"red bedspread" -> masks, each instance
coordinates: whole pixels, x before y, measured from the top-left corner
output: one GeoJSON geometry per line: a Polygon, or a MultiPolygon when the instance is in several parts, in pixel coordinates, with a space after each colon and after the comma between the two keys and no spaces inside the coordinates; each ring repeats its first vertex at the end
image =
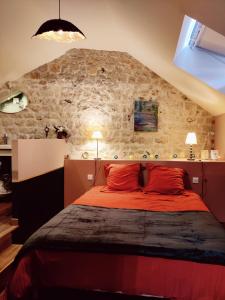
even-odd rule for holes
{"type": "MultiPolygon", "coordinates": [[[[63,287],[87,289],[97,289],[111,291],[121,291],[128,294],[148,294],[162,296],[179,300],[225,300],[225,267],[217,265],[170,259],[148,257],[132,255],[125,255],[97,253],[85,253],[66,251],[58,251],[34,250],[20,260],[19,264],[12,278],[9,288],[10,294],[16,299],[25,299],[26,294],[32,289],[33,282],[39,282],[40,285],[46,287],[63,287]]],[[[154,210],[155,211],[179,211],[198,210],[207,211],[206,206],[202,202],[199,196],[191,192],[187,192],[181,196],[155,195],[145,195],[140,192],[128,193],[105,193],[99,192],[103,187],[95,187],[75,201],[75,204],[86,205],[154,210]]]]}
{"type": "Polygon", "coordinates": [[[148,257],[93,253],[40,251],[31,252],[30,254],[22,259],[10,285],[10,292],[14,295],[14,299],[23,299],[32,287],[32,280],[38,279],[40,285],[44,287],[60,287],[77,288],[89,290],[99,289],[113,292],[118,291],[135,295],[145,294],[162,296],[178,300],[225,300],[225,267],[216,265],[207,264],[203,264],[178,260],[148,257]]]}
{"type": "Polygon", "coordinates": [[[179,195],[164,195],[152,193],[150,194],[139,191],[135,192],[101,192],[105,188],[102,186],[96,186],[91,189],[84,194],[79,198],[73,202],[74,204],[85,205],[99,206],[104,207],[115,208],[119,208],[140,209],[154,211],[208,211],[208,209],[202,201],[199,195],[191,191],[187,190],[183,194],[179,195]]]}

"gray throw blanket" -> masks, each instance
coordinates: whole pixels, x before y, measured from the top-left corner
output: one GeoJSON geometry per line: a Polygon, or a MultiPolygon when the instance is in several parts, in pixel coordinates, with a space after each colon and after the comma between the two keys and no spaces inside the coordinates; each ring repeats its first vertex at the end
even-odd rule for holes
{"type": "Polygon", "coordinates": [[[154,212],[139,210],[95,207],[91,206],[74,205],[72,204],[63,210],[34,233],[26,242],[20,252],[18,258],[30,249],[43,249],[80,251],[106,253],[112,253],[160,257],[187,260],[198,262],[218,264],[225,265],[225,231],[222,225],[208,212],[154,212]]]}

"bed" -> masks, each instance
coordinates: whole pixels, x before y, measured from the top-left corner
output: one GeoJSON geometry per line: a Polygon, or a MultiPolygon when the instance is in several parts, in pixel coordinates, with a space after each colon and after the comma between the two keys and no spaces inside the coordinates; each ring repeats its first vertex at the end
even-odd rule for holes
{"type": "Polygon", "coordinates": [[[181,194],[160,194],[156,192],[147,193],[141,190],[127,191],[110,191],[106,187],[98,186],[91,189],[49,221],[30,237],[16,258],[14,265],[14,271],[8,287],[8,295],[11,300],[33,299],[44,288],[76,289],[90,291],[104,291],[129,295],[151,295],[167,299],[188,300],[220,300],[225,299],[225,232],[223,226],[219,224],[202,201],[200,196],[189,190],[183,190],[181,194]]]}

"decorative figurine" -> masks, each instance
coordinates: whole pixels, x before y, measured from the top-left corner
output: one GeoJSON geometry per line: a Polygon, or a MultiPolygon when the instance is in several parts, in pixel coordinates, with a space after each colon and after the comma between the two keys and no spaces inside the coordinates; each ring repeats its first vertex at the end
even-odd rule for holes
{"type": "Polygon", "coordinates": [[[142,157],[144,159],[150,159],[150,152],[149,151],[145,151],[142,157]]]}
{"type": "Polygon", "coordinates": [[[8,135],[5,133],[3,136],[3,144],[8,144],[8,135]]]}
{"type": "Polygon", "coordinates": [[[45,130],[44,128],[45,134],[46,139],[47,138],[49,133],[50,128],[46,125],[45,130]]]}
{"type": "Polygon", "coordinates": [[[89,153],[87,152],[83,152],[81,156],[82,156],[83,159],[88,159],[89,157],[89,153]]]}
{"type": "Polygon", "coordinates": [[[54,126],[56,134],[56,137],[59,139],[66,139],[66,141],[69,137],[69,135],[66,129],[62,126],[54,126]]]}

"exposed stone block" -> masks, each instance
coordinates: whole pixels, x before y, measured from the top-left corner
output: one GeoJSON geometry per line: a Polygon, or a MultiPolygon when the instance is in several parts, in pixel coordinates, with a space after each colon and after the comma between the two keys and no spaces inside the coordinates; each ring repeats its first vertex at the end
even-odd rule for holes
{"type": "MultiPolygon", "coordinates": [[[[196,131],[198,139],[198,145],[193,146],[197,157],[205,146],[209,148],[214,125],[212,116],[206,111],[134,58],[127,53],[112,51],[81,49],[71,49],[62,56],[49,63],[39,67],[15,81],[10,83],[10,87],[19,89],[28,95],[29,105],[25,110],[15,115],[0,113],[0,135],[7,132],[10,138],[37,138],[44,137],[44,128],[47,124],[50,128],[49,137],[55,137],[54,126],[64,126],[70,134],[71,152],[74,156],[81,158],[82,152],[89,151],[89,157],[95,157],[95,141],[90,139],[92,130],[101,130],[104,138],[99,144],[99,152],[102,157],[112,159],[116,154],[120,158],[141,159],[145,151],[149,151],[152,159],[156,154],[163,158],[172,158],[173,154],[177,154],[178,158],[183,158],[188,152],[188,147],[185,143],[185,138],[188,131],[196,131]],[[134,132],[134,100],[141,98],[148,100],[153,100],[159,102],[158,123],[158,132],[134,132]]],[[[0,88],[0,95],[7,93],[7,86],[5,85],[0,88]]]]}

